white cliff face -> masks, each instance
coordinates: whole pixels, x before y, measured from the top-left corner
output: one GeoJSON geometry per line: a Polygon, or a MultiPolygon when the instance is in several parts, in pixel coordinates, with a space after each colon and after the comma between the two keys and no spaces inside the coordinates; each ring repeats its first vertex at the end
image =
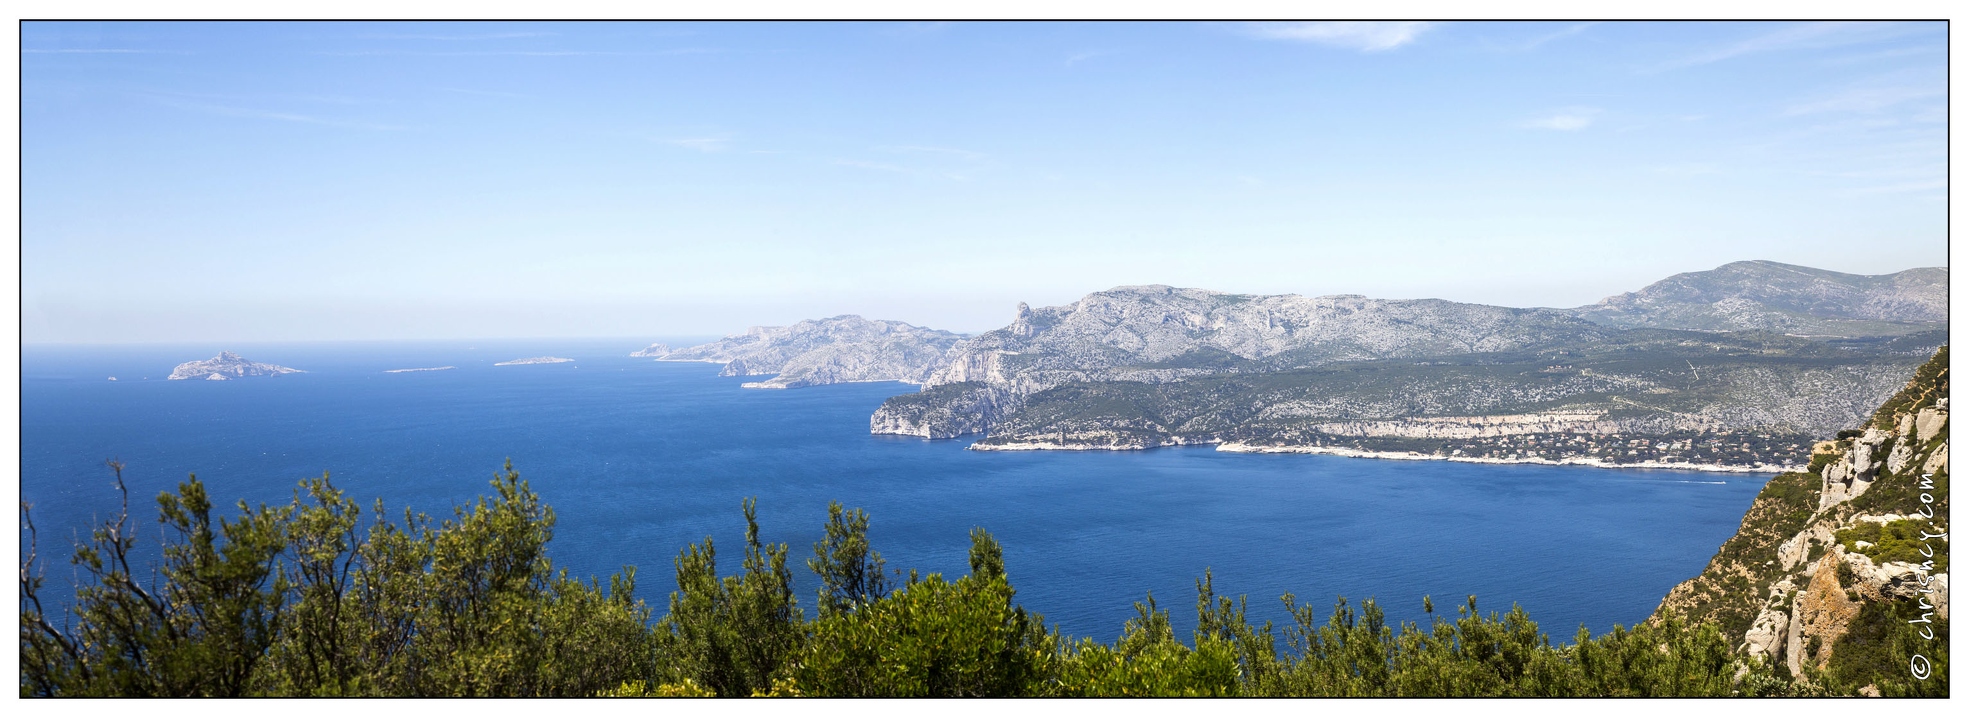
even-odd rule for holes
{"type": "MultiPolygon", "coordinates": [[[[1347,295],[1308,298],[1296,295],[1253,296],[1155,285],[1117,288],[1087,296],[1072,305],[1031,309],[1022,303],[1011,326],[958,343],[949,362],[930,376],[926,385],[974,381],[1011,384],[1026,392],[1063,382],[1135,378],[1124,369],[1174,360],[1200,352],[1215,352],[1245,360],[1277,359],[1281,367],[1305,367],[1341,361],[1515,350],[1559,340],[1594,336],[1601,331],[1595,325],[1554,312],[1426,300],[1379,300],[1347,295]]],[[[1177,365],[1169,378],[1208,372],[1177,365]]]]}
{"type": "Polygon", "coordinates": [[[926,374],[924,388],[955,384],[980,384],[992,387],[994,401],[979,401],[960,392],[948,396],[969,406],[991,408],[989,415],[962,416],[963,408],[914,414],[946,421],[935,426],[915,426],[903,411],[881,410],[872,421],[877,433],[949,436],[984,431],[1020,404],[1024,397],[1070,381],[1115,381],[1170,382],[1221,371],[1212,361],[1261,361],[1274,368],[1312,367],[1334,362],[1520,349],[1563,339],[1587,339],[1604,331],[1595,325],[1557,313],[1430,300],[1378,300],[1349,295],[1308,298],[1296,295],[1254,296],[1154,285],[1122,287],[1089,295],[1071,305],[1034,309],[1021,302],[1010,326],[956,343],[943,363],[926,374]]]}
{"type": "MultiPolygon", "coordinates": [[[[1820,510],[1856,498],[1870,488],[1882,463],[1880,448],[1893,435],[1878,429],[1870,428],[1850,446],[1842,459],[1828,464],[1821,472],[1822,478],[1820,510]]],[[[1912,447],[1907,447],[1911,457],[1912,447]]]]}
{"type": "Polygon", "coordinates": [[[722,376],[777,375],[768,380],[744,384],[749,388],[783,388],[851,382],[888,381],[922,383],[932,369],[946,360],[949,349],[964,337],[958,334],[913,326],[902,322],[864,319],[850,314],[822,320],[809,320],[785,327],[753,327],[746,332],[703,345],[667,352],[660,361],[697,361],[723,363],[722,376]]]}
{"type": "Polygon", "coordinates": [[[272,364],[251,362],[231,351],[222,351],[218,356],[208,360],[186,362],[175,367],[168,380],[187,380],[194,379],[213,380],[298,373],[306,373],[301,370],[272,364]]]}

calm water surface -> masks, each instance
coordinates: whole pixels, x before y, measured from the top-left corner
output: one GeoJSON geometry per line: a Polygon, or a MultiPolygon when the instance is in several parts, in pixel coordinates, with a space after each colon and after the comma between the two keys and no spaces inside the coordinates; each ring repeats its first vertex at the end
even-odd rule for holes
{"type": "MultiPolygon", "coordinates": [[[[1380,598],[1395,618],[1419,618],[1423,594],[1451,607],[1472,593],[1487,611],[1521,603],[1544,628],[1567,640],[1581,623],[1598,632],[1644,619],[1671,585],[1699,573],[1768,477],[1687,472],[1383,461],[1319,456],[1225,454],[1201,447],[1127,452],[971,452],[967,440],[933,441],[868,435],[868,416],[886,397],[914,389],[894,382],[781,390],[743,390],[713,364],[656,362],[624,356],[644,340],[430,344],[30,347],[23,352],[21,499],[33,505],[53,588],[68,581],[65,544],[116,505],[104,459],[123,459],[137,514],[154,537],[154,496],[195,472],[218,501],[286,502],[299,479],[327,472],[366,508],[380,496],[394,515],[406,506],[438,515],[487,491],[491,476],[507,457],[558,514],[552,559],[584,576],[640,566],[638,593],[660,608],[674,585],[672,559],[685,544],[714,535],[724,572],[736,572],[742,552],[741,499],[757,496],[763,537],[790,545],[796,565],[810,555],[832,499],[870,511],[872,542],[894,568],[963,574],[970,527],[984,526],[1001,541],[1020,602],[1070,634],[1112,639],[1148,591],[1171,610],[1180,632],[1194,625],[1194,580],[1211,568],[1219,593],[1250,595],[1254,619],[1286,620],[1277,598],[1286,591],[1324,607],[1337,596],[1380,598]],[[221,347],[311,373],[225,382],[162,380],[178,362],[212,357],[221,347]],[[568,364],[493,367],[494,362],[545,354],[575,358],[568,364]],[[387,374],[383,370],[445,365],[452,371],[387,374]]],[[[816,579],[798,570],[801,604],[811,610],[816,579]]]]}

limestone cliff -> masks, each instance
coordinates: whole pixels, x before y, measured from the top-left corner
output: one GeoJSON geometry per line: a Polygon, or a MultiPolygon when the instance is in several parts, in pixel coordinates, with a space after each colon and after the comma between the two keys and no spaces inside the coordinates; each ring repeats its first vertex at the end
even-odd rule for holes
{"type": "Polygon", "coordinates": [[[768,380],[743,384],[747,388],[783,388],[850,382],[891,381],[922,383],[931,371],[945,362],[949,349],[964,337],[955,333],[918,327],[897,321],[869,320],[851,314],[819,320],[806,320],[787,327],[759,327],[703,345],[667,352],[658,361],[689,361],[723,363],[722,376],[777,375],[768,380]]]}
{"type": "MultiPolygon", "coordinates": [[[[1265,450],[1341,445],[1360,451],[1417,451],[1438,456],[1496,459],[1533,454],[1540,460],[1635,464],[1654,462],[1769,469],[1803,466],[1812,439],[1863,421],[1946,336],[1945,329],[1855,339],[1809,338],[1762,331],[1697,331],[1609,326],[1562,310],[1519,309],[1433,300],[1387,300],[1353,296],[1245,295],[1154,285],[1113,288],[1062,306],[1034,308],[1022,303],[1008,326],[957,343],[924,381],[923,393],[893,397],[870,418],[872,432],[933,437],[986,433],[974,448],[1130,449],[1208,443],[1265,450]]],[[[1922,292],[1899,304],[1877,296],[1871,309],[1845,306],[1843,298],[1824,292],[1816,310],[1933,316],[1922,292]]],[[[1702,286],[1736,297],[1812,292],[1747,274],[1732,289],[1712,280],[1702,286]]]]}
{"type": "Polygon", "coordinates": [[[1816,446],[1808,472],[1783,474],[1771,480],[1749,508],[1736,535],[1727,541],[1700,575],[1673,588],[1655,611],[1657,619],[1672,615],[1714,623],[1740,640],[1744,653],[1783,665],[1796,679],[1839,692],[1946,695],[1948,592],[1948,353],[1944,346],[1902,390],[1887,400],[1861,429],[1842,431],[1838,438],[1816,446]]]}

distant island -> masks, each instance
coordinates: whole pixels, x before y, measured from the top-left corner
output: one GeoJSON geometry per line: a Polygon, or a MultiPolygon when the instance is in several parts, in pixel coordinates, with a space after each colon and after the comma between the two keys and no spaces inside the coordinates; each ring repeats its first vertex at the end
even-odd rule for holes
{"type": "Polygon", "coordinates": [[[666,344],[660,343],[654,343],[643,349],[629,354],[630,357],[644,358],[642,357],[660,358],[672,352],[666,344]]]}
{"type": "Polygon", "coordinates": [[[414,372],[439,371],[455,369],[455,366],[441,366],[443,367],[411,368],[386,370],[382,373],[401,373],[414,372]]]}
{"type": "Polygon", "coordinates": [[[494,366],[526,365],[541,364],[550,364],[572,362],[574,359],[549,356],[542,356],[512,360],[512,361],[496,363],[494,366]]]}
{"type": "Polygon", "coordinates": [[[218,356],[208,360],[186,362],[175,367],[168,380],[222,380],[258,376],[270,376],[294,373],[306,373],[302,370],[272,364],[251,362],[231,351],[222,351],[218,356]]]}

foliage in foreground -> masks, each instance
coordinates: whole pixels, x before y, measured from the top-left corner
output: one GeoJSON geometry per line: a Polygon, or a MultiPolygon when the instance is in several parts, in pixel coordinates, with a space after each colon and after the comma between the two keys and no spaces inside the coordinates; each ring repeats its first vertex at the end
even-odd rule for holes
{"type": "MultiPolygon", "coordinates": [[[[662,617],[633,595],[635,570],[585,583],[554,569],[545,552],[556,519],[510,466],[492,481],[493,494],[441,521],[406,511],[400,521],[386,521],[379,502],[370,520],[325,477],[303,482],[288,506],[239,506],[236,519],[215,518],[203,485],[194,477],[157,499],[168,538],[161,564],[148,572],[131,565],[136,542],[126,510],[96,529],[73,555],[82,577],[71,607],[52,617],[44,606],[32,535],[21,566],[21,693],[28,696],[1661,696],[1791,695],[1860,684],[1867,676],[1843,675],[1820,683],[1794,683],[1739,655],[1717,627],[1664,621],[1555,645],[1521,609],[1483,615],[1472,596],[1449,618],[1424,599],[1429,623],[1389,625],[1378,603],[1338,601],[1326,614],[1285,595],[1291,625],[1250,624],[1245,601],[1217,595],[1210,574],[1197,582],[1197,627],[1186,642],[1175,635],[1168,612],[1149,596],[1113,643],[1065,637],[1017,604],[998,543],[982,529],[974,529],[967,576],[889,574],[867,540],[867,514],[831,505],[826,535],[807,562],[823,585],[809,621],[792,589],[787,545],[762,543],[753,502],[743,505],[747,529],[740,571],[720,577],[712,539],[686,547],[675,560],[677,586],[662,617]]],[[[1883,639],[1879,664],[1890,666],[1898,643],[1883,639]]],[[[1920,689],[1946,694],[1945,670],[1920,689]]]]}

